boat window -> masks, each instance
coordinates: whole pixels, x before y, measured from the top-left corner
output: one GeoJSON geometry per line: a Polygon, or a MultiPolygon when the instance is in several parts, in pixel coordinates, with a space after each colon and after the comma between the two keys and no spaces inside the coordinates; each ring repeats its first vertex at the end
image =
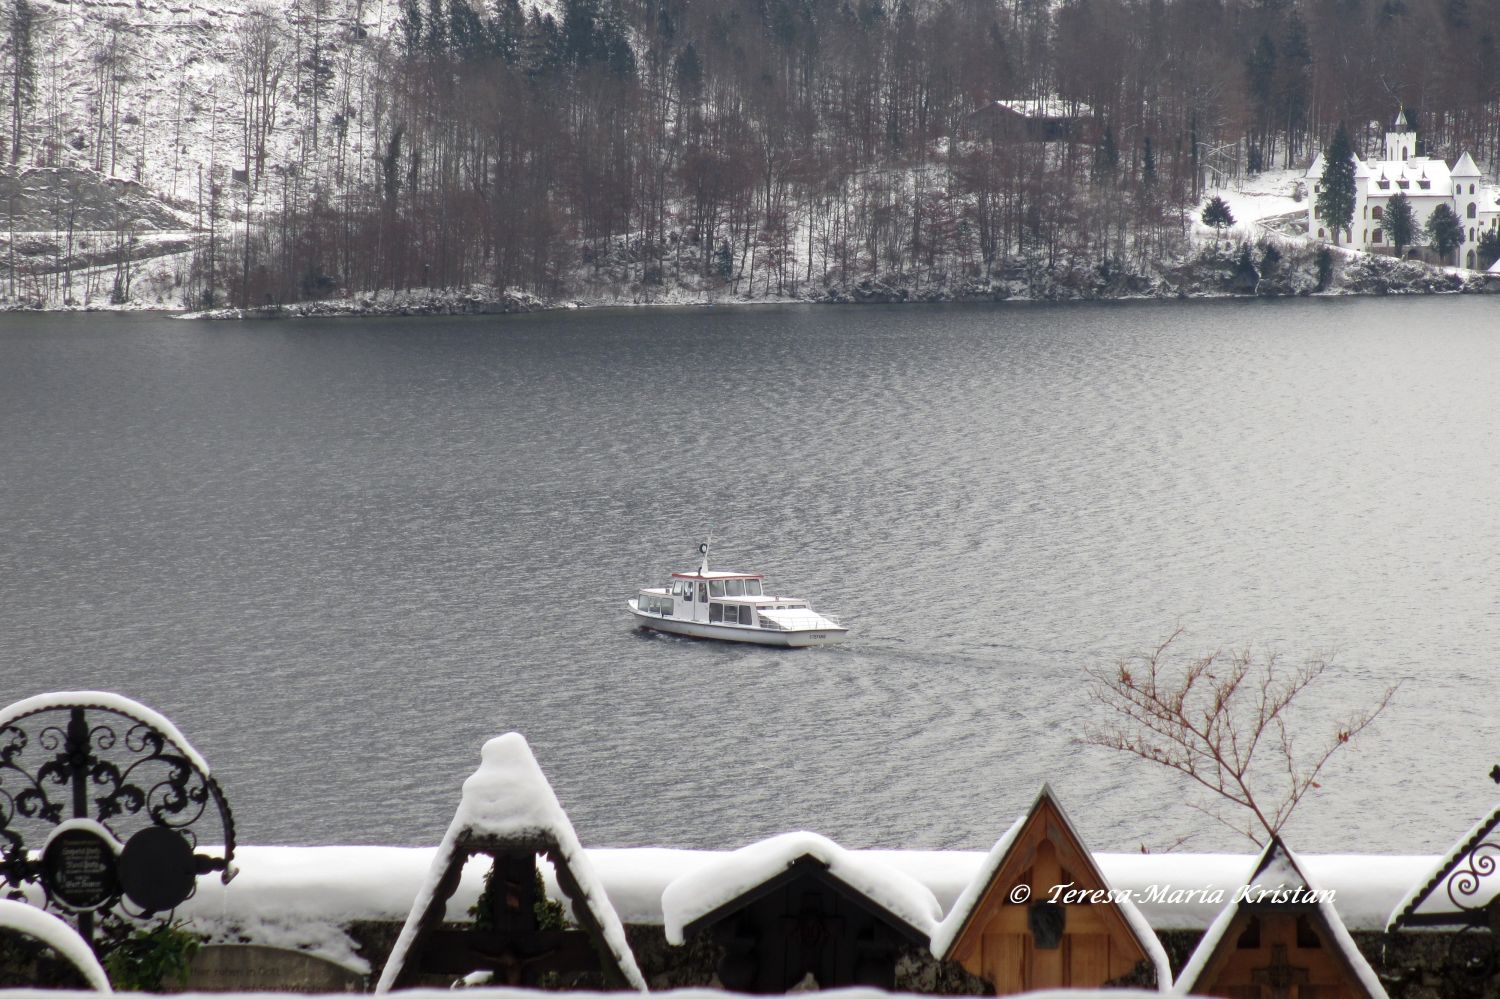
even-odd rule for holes
{"type": "Polygon", "coordinates": [[[762,596],[762,584],[761,580],[755,579],[745,580],[745,594],[748,596],[762,596]]]}
{"type": "Polygon", "coordinates": [[[740,624],[745,625],[751,625],[753,622],[753,613],[751,608],[747,605],[741,605],[738,609],[738,619],[740,624]]]}
{"type": "Polygon", "coordinates": [[[726,580],[726,594],[731,597],[744,596],[744,580],[736,579],[726,580]]]}
{"type": "Polygon", "coordinates": [[[708,602],[708,585],[702,581],[697,584],[698,588],[698,601],[703,602],[708,602]]]}
{"type": "Polygon", "coordinates": [[[719,603],[709,603],[709,623],[722,623],[723,617],[723,605],[719,603]]]}
{"type": "Polygon", "coordinates": [[[721,580],[714,580],[709,582],[709,588],[710,596],[716,598],[720,598],[725,595],[724,588],[724,582],[721,580]]]}

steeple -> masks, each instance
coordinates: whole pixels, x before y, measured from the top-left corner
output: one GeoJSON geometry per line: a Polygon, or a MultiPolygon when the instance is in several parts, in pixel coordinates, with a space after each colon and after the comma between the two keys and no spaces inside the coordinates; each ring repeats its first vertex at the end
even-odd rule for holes
{"type": "Polygon", "coordinates": [[[1390,128],[1386,133],[1383,159],[1389,161],[1406,161],[1418,155],[1418,143],[1417,130],[1411,114],[1403,107],[1399,106],[1390,128]]]}

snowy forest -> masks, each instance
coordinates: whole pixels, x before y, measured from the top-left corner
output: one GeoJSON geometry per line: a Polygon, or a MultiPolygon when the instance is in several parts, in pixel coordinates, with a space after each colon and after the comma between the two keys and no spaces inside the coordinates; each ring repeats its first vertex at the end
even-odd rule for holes
{"type": "MultiPolygon", "coordinates": [[[[1497,162],[1500,111],[1496,0],[576,0],[536,7],[513,0],[300,0],[225,10],[166,8],[141,0],[134,16],[118,8],[3,0],[4,121],[9,169],[82,166],[139,183],[179,211],[199,236],[183,303],[249,305],[393,288],[489,285],[557,296],[595,279],[640,287],[715,286],[740,296],[797,295],[874,278],[982,284],[1020,261],[1134,267],[1180,251],[1204,185],[1267,169],[1306,165],[1342,122],[1365,153],[1400,105],[1411,111],[1433,156],[1468,148],[1483,165],[1497,162]],[[1044,106],[1069,126],[1042,137],[993,110],[1000,100],[1044,106]]],[[[65,195],[53,197],[54,228],[74,225],[65,195]]]]}

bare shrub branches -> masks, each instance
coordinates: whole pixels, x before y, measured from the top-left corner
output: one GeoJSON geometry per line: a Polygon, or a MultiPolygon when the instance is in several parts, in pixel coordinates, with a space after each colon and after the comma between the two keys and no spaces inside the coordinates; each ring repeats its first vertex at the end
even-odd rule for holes
{"type": "Polygon", "coordinates": [[[1360,734],[1390,703],[1398,686],[1387,687],[1374,705],[1335,723],[1329,740],[1310,753],[1297,753],[1287,713],[1298,696],[1326,670],[1329,661],[1318,658],[1293,667],[1273,653],[1257,657],[1249,649],[1228,653],[1219,651],[1185,662],[1171,653],[1183,630],[1179,628],[1153,651],[1122,660],[1111,667],[1089,668],[1091,698],[1115,714],[1111,722],[1086,727],[1082,742],[1128,753],[1183,773],[1224,801],[1248,809],[1252,816],[1231,821],[1214,807],[1199,809],[1260,845],[1282,828],[1306,793],[1319,787],[1319,777],[1333,755],[1360,734]]]}

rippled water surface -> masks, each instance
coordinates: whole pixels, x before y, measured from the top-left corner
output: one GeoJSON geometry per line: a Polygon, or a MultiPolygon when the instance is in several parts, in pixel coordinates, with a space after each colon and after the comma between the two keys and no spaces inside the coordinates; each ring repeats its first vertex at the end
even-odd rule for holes
{"type": "Polygon", "coordinates": [[[1335,718],[1401,680],[1395,705],[1304,802],[1290,837],[1303,851],[1441,851],[1493,803],[1500,708],[1500,500],[1500,302],[1469,298],[1054,307],[787,308],[595,311],[498,318],[203,324],[146,316],[0,316],[0,702],[53,689],[115,689],[167,713],[215,767],[246,843],[426,843],[439,838],[484,739],[512,728],[525,732],[586,843],[725,847],[793,828],[812,828],[855,847],[986,848],[1049,780],[1095,849],[1243,849],[1244,843],[1187,806],[1202,800],[1176,775],[1074,741],[1091,718],[1083,671],[1154,645],[1181,624],[1189,652],[1248,645],[1286,656],[1336,655],[1298,720],[1310,745],[1335,718]],[[650,636],[632,629],[623,600],[682,566],[711,527],[717,564],[758,571],[854,627],[846,645],[790,652],[650,636]]]}

